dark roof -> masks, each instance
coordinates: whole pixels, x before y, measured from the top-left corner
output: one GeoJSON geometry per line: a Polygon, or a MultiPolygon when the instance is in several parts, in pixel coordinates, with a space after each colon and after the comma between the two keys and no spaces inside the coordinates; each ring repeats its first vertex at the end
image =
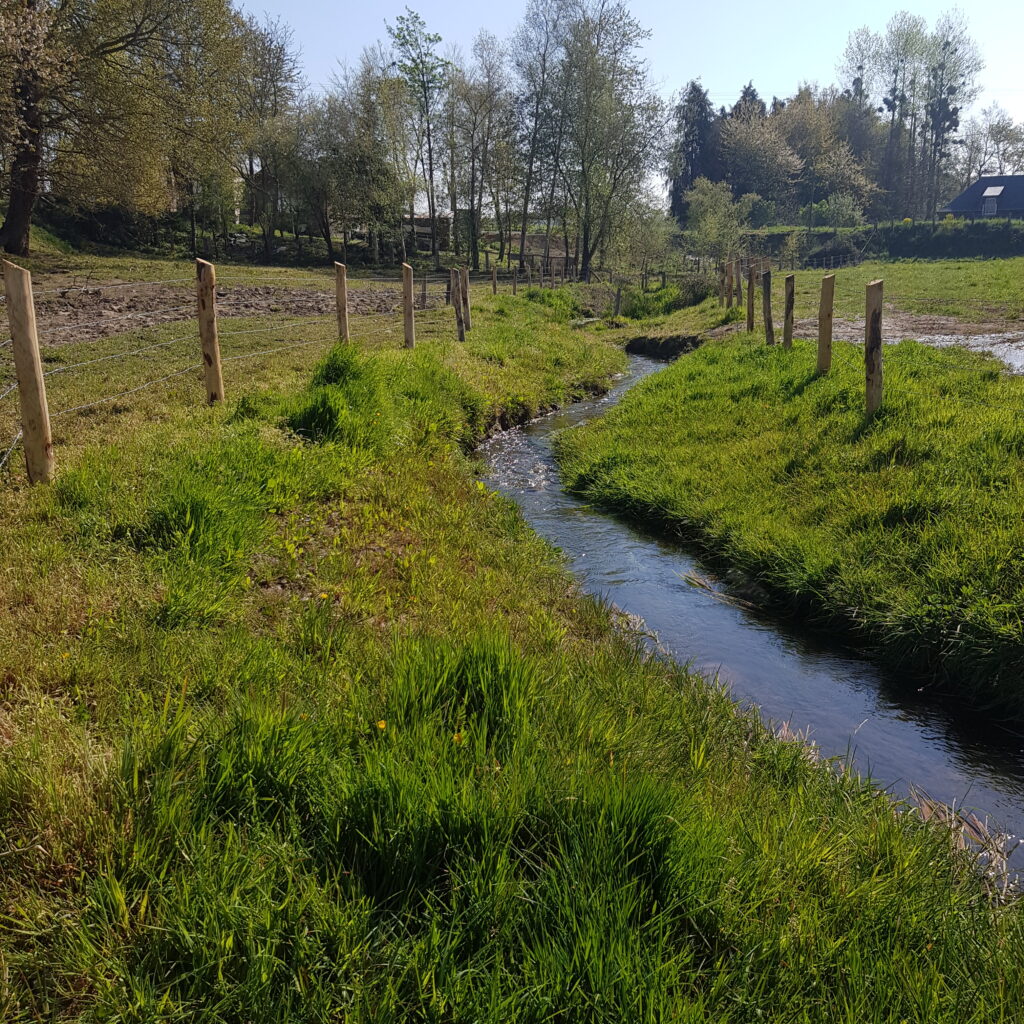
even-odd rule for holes
{"type": "Polygon", "coordinates": [[[983,215],[983,201],[986,190],[1001,188],[1001,192],[996,197],[996,216],[1006,216],[1012,213],[1024,213],[1024,175],[982,176],[939,212],[966,215],[983,215]]]}

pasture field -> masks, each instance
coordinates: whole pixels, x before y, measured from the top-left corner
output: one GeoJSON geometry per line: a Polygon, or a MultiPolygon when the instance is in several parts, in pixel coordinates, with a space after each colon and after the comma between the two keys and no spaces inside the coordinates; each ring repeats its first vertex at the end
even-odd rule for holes
{"type": "MultiPolygon", "coordinates": [[[[864,285],[875,279],[884,279],[886,305],[889,310],[924,316],[951,317],[966,324],[1024,320],[1024,257],[987,260],[920,260],[868,261],[856,266],[836,270],[835,316],[864,320],[864,285]]],[[[818,270],[796,271],[796,314],[798,318],[813,318],[817,316],[820,281],[825,272],[818,270]]],[[[776,293],[776,323],[781,324],[782,282],[788,271],[773,271],[773,289],[776,293]]]]}
{"type": "MultiPolygon", "coordinates": [[[[289,328],[287,349],[231,364],[224,407],[197,407],[198,374],[66,417],[54,486],[27,489],[17,470],[0,485],[5,567],[0,578],[0,1016],[6,1021],[545,1021],[1012,1022],[1024,1000],[1024,913],[949,833],[737,709],[718,685],[650,654],[611,609],[580,595],[556,554],[525,526],[516,508],[475,479],[471,446],[487,431],[604,385],[624,362],[609,333],[572,330],[555,308],[504,296],[480,299],[467,345],[426,331],[413,352],[386,335],[331,348],[329,326],[289,328]]],[[[127,363],[100,364],[115,388],[130,383],[127,363]]]]}

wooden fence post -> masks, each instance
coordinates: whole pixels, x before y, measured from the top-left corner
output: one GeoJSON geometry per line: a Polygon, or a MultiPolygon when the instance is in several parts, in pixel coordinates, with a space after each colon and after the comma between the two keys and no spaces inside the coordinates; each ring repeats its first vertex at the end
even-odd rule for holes
{"type": "Polygon", "coordinates": [[[731,309],[734,302],[734,282],[733,278],[734,268],[734,262],[730,260],[726,265],[725,277],[726,297],[726,308],[731,309]]]}
{"type": "Polygon", "coordinates": [[[616,290],[614,310],[614,314],[617,318],[621,313],[622,293],[622,287],[620,284],[616,290]]]}
{"type": "Polygon", "coordinates": [[[470,300],[469,279],[469,271],[468,267],[462,267],[460,274],[460,292],[463,308],[463,317],[465,330],[468,332],[472,329],[472,321],[470,300]]]}
{"type": "Polygon", "coordinates": [[[445,297],[445,305],[452,305],[453,285],[453,279],[451,272],[446,282],[445,297]]]}
{"type": "Polygon", "coordinates": [[[743,287],[742,261],[738,259],[735,263],[736,306],[742,307],[744,302],[743,287]]]}
{"type": "Polygon", "coordinates": [[[795,299],[795,275],[791,273],[786,276],[785,284],[784,327],[783,348],[788,349],[792,348],[794,325],[795,299]]]}
{"type": "Polygon", "coordinates": [[[513,267],[512,274],[512,294],[513,296],[517,295],[518,277],[518,269],[513,267]]]}
{"type": "Polygon", "coordinates": [[[491,274],[492,294],[495,295],[497,294],[497,268],[493,267],[491,270],[491,274]]]}
{"type": "Polygon", "coordinates": [[[425,273],[421,276],[420,289],[420,309],[425,311],[427,307],[428,287],[427,274],[425,273]]]}
{"type": "Polygon", "coordinates": [[[830,274],[822,278],[818,317],[818,335],[817,370],[818,374],[826,374],[830,370],[832,355],[833,314],[835,274],[830,274]]]}
{"type": "Polygon", "coordinates": [[[719,265],[718,269],[719,289],[719,306],[722,307],[725,305],[725,268],[724,263],[719,265]]]}
{"type": "Polygon", "coordinates": [[[465,341],[465,327],[459,280],[459,271],[453,267],[450,271],[448,288],[450,292],[454,297],[454,306],[458,339],[461,343],[465,341]]]}
{"type": "Polygon", "coordinates": [[[335,262],[336,301],[339,336],[343,342],[350,341],[347,290],[347,265],[335,262]]]}
{"type": "Polygon", "coordinates": [[[882,348],[882,318],[883,280],[876,280],[867,285],[866,291],[865,338],[866,406],[867,415],[873,415],[881,405],[883,389],[882,348]]]}
{"type": "Polygon", "coordinates": [[[772,301],[771,297],[772,277],[772,270],[766,270],[762,275],[762,289],[763,315],[766,343],[773,346],[775,342],[772,314],[772,301]]]}
{"type": "Polygon", "coordinates": [[[749,262],[747,270],[746,322],[746,331],[753,332],[755,325],[755,273],[753,263],[749,262]]]}
{"type": "Polygon", "coordinates": [[[3,273],[6,291],[6,300],[18,389],[22,434],[28,478],[31,484],[51,482],[54,476],[54,457],[45,383],[38,343],[31,278],[30,272],[7,261],[3,261],[3,273]]]}
{"type": "Polygon", "coordinates": [[[403,263],[402,269],[404,328],[404,342],[406,348],[415,348],[415,330],[413,300],[413,290],[414,286],[413,271],[410,265],[403,263]]]}
{"type": "Polygon", "coordinates": [[[214,266],[208,262],[197,258],[197,294],[199,327],[207,396],[210,405],[223,400],[224,393],[215,301],[216,274],[214,266]]]}

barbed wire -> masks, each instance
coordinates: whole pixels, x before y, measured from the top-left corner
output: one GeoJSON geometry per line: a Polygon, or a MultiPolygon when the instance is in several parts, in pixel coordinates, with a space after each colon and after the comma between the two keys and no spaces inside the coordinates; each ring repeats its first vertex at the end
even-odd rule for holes
{"type": "Polygon", "coordinates": [[[6,388],[4,391],[0,392],[0,401],[2,401],[18,389],[18,385],[16,381],[15,383],[6,388]]]}
{"type": "Polygon", "coordinates": [[[23,431],[19,430],[11,445],[7,449],[0,459],[0,469],[2,469],[22,439],[23,435],[23,431]]]}
{"type": "Polygon", "coordinates": [[[124,352],[120,351],[92,359],[57,367],[44,373],[44,377],[49,377],[75,369],[119,358],[128,358],[158,349],[169,347],[187,340],[195,340],[195,335],[190,334],[176,337],[165,342],[155,344],[138,349],[124,352]]]}
{"type": "MultiPolygon", "coordinates": [[[[182,278],[156,279],[136,282],[121,282],[106,284],[94,284],[86,283],[82,285],[58,286],[41,289],[33,289],[33,298],[41,295],[56,294],[66,295],[75,292],[83,293],[88,292],[97,292],[115,289],[144,287],[195,281],[194,277],[182,278]]],[[[4,294],[0,298],[7,298],[4,294]]]]}
{"type": "Polygon", "coordinates": [[[323,321],[328,318],[331,314],[323,314],[313,319],[294,321],[286,323],[272,324],[266,327],[231,331],[218,331],[218,335],[222,338],[264,333],[283,330],[293,327],[305,326],[316,324],[323,325],[323,321]]]}
{"type": "Polygon", "coordinates": [[[61,410],[51,414],[51,419],[92,408],[110,401],[136,393],[154,385],[164,382],[201,368],[203,363],[196,363],[182,369],[166,375],[146,382],[142,385],[77,406],[61,410]]]}
{"type": "Polygon", "coordinates": [[[179,307],[167,307],[155,310],[127,313],[111,317],[104,317],[91,321],[70,323],[48,328],[37,332],[41,337],[63,331],[78,330],[102,324],[115,324],[127,319],[137,319],[141,317],[157,316],[166,313],[193,313],[193,306],[181,306],[179,307]]]}
{"type": "Polygon", "coordinates": [[[278,353],[284,351],[306,347],[317,344],[325,344],[324,339],[314,339],[310,341],[292,343],[270,349],[265,349],[222,358],[222,363],[226,363],[266,355],[278,353]]]}

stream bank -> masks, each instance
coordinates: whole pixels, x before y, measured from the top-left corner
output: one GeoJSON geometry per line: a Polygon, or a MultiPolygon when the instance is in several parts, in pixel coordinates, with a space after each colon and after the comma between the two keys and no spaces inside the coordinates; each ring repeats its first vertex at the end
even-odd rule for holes
{"type": "MultiPolygon", "coordinates": [[[[568,407],[490,439],[482,448],[491,485],[516,501],[532,528],[562,550],[585,591],[607,599],[627,614],[644,620],[661,651],[727,683],[738,700],[757,705],[766,718],[807,734],[825,756],[847,757],[856,769],[899,797],[924,792],[932,799],[988,820],[995,830],[1020,835],[1024,830],[1024,737],[935,704],[906,686],[903,678],[846,646],[825,644],[821,636],[750,605],[731,600],[722,577],[680,546],[564,493],[551,445],[553,434],[601,415],[613,406],[629,388],[665,365],[649,357],[632,355],[629,373],[606,395],[568,407]]],[[[1014,867],[1024,866],[1019,852],[1014,867]]]]}

